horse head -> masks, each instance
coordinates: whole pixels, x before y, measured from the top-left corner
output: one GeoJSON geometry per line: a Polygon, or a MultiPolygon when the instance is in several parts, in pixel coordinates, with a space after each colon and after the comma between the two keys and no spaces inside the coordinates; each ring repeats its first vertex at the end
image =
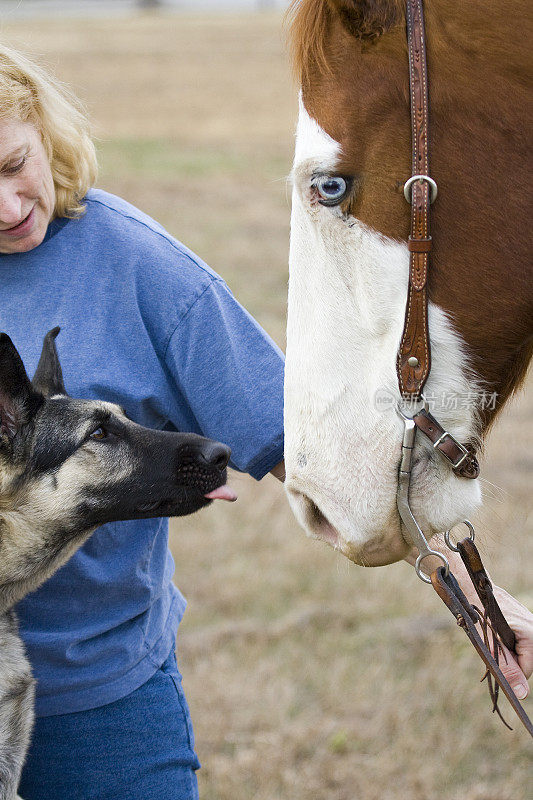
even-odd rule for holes
{"type": "MultiPolygon", "coordinates": [[[[309,534],[325,540],[359,564],[380,565],[404,558],[408,550],[395,504],[403,425],[396,411],[400,398],[395,361],[404,324],[409,268],[408,240],[410,215],[402,187],[411,173],[410,103],[404,3],[393,0],[300,0],[292,6],[292,46],[301,89],[293,174],[285,407],[287,491],[294,513],[309,534]]],[[[432,210],[433,250],[428,289],[432,367],[424,392],[432,412],[456,439],[479,446],[494,417],[524,377],[532,351],[531,321],[532,295],[528,256],[525,164],[527,160],[527,45],[515,36],[520,10],[492,0],[480,18],[475,8],[462,4],[460,14],[452,0],[435,0],[426,8],[431,120],[430,125],[431,173],[439,185],[439,196],[432,210]]],[[[418,441],[414,451],[410,500],[413,513],[428,537],[451,527],[468,516],[482,502],[479,481],[457,476],[428,442],[418,441]]]]}

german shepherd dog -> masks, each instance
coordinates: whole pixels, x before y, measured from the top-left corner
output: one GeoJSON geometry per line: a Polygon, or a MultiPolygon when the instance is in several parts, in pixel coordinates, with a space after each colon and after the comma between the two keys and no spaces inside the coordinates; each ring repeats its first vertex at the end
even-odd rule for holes
{"type": "Polygon", "coordinates": [[[213,498],[235,500],[235,494],[225,484],[230,451],[227,446],[194,434],[153,431],[130,421],[119,406],[106,402],[73,399],[66,394],[55,342],[59,327],[46,334],[37,370],[31,383],[18,353],[9,336],[0,333],[0,800],[14,800],[33,722],[34,681],[19,634],[13,606],[47,579],[73,555],[99,524],[115,521],[154,517],[187,515],[209,504],[213,498]]]}

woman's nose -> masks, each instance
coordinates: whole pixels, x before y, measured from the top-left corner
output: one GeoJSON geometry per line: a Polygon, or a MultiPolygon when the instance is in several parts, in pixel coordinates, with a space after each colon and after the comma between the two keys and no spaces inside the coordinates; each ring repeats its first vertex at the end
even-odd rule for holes
{"type": "Polygon", "coordinates": [[[16,190],[11,186],[3,186],[0,179],[0,225],[4,228],[11,227],[21,222],[22,208],[22,202],[16,190]]]}

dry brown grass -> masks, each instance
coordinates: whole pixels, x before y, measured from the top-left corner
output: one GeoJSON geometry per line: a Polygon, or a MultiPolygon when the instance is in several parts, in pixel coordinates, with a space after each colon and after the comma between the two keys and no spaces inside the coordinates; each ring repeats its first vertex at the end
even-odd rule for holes
{"type": "MultiPolygon", "coordinates": [[[[217,506],[173,526],[171,541],[177,565],[176,580],[191,603],[178,639],[179,659],[195,723],[198,751],[204,766],[199,775],[202,800],[526,800],[532,765],[530,745],[517,722],[511,734],[490,714],[484,689],[477,683],[482,667],[429,588],[421,584],[405,564],[370,571],[352,566],[323,545],[306,540],[289,513],[281,487],[270,476],[260,484],[241,476],[233,478],[241,498],[235,506],[217,506]]],[[[275,15],[212,18],[146,16],[124,21],[41,23],[4,26],[4,35],[42,55],[85,99],[96,121],[103,164],[101,186],[123,195],[156,217],[214,266],[229,282],[236,294],[283,346],[289,206],[284,178],[290,165],[296,102],[281,41],[281,19],[275,15]]],[[[500,422],[489,443],[484,468],[488,494],[478,536],[500,582],[531,604],[532,522],[530,489],[532,401],[522,398],[500,422]]]]}

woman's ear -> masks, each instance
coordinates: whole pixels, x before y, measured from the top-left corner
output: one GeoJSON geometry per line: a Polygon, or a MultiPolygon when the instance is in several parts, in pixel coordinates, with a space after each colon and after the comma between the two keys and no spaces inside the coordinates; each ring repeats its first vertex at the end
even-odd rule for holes
{"type": "Polygon", "coordinates": [[[327,0],[330,6],[339,17],[346,30],[354,37],[360,39],[369,39],[376,38],[400,23],[404,16],[404,7],[405,3],[400,0],[327,0]]]}

